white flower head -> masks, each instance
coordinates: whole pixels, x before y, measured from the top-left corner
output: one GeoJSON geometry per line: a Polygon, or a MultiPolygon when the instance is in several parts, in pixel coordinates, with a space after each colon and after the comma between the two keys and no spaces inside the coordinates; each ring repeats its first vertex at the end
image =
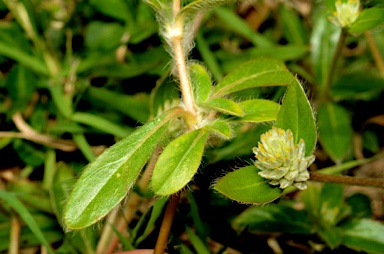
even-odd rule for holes
{"type": "Polygon", "coordinates": [[[307,169],[315,160],[315,156],[312,155],[305,157],[305,143],[301,138],[299,144],[294,144],[293,135],[291,130],[284,130],[273,126],[271,130],[261,135],[261,140],[258,144],[258,147],[254,147],[253,151],[257,160],[253,163],[261,170],[258,174],[263,177],[270,180],[270,185],[280,185],[280,188],[283,189],[291,185],[296,187],[301,190],[308,188],[306,182],[309,178],[309,173],[307,169]]]}
{"type": "Polygon", "coordinates": [[[357,19],[359,15],[360,0],[347,0],[346,2],[342,2],[339,0],[335,1],[335,5],[336,11],[332,14],[334,15],[328,18],[334,23],[334,24],[343,28],[350,27],[357,19]]]}

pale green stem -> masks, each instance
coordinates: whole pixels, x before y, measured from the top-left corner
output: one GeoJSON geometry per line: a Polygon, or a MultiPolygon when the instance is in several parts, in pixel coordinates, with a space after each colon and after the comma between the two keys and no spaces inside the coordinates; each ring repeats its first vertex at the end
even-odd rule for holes
{"type": "Polygon", "coordinates": [[[342,29],[335,51],[334,55],[333,56],[325,86],[324,90],[325,100],[330,101],[331,101],[331,88],[334,75],[334,74],[336,70],[336,65],[340,55],[341,55],[342,51],[346,38],[348,34],[347,30],[343,29],[342,29]]]}
{"type": "Polygon", "coordinates": [[[19,252],[20,231],[20,224],[15,214],[12,214],[11,219],[10,239],[8,254],[18,254],[19,252]]]}
{"type": "Polygon", "coordinates": [[[344,171],[349,170],[358,166],[360,166],[368,163],[378,159],[384,158],[384,152],[381,152],[369,158],[367,158],[356,160],[350,161],[337,165],[332,166],[322,169],[316,171],[316,172],[324,174],[333,174],[333,175],[342,173],[344,171]]]}
{"type": "Polygon", "coordinates": [[[356,177],[346,176],[328,175],[319,173],[315,173],[311,172],[310,175],[310,180],[313,181],[323,182],[334,183],[338,183],[347,185],[351,185],[366,186],[373,187],[384,188],[384,180],[377,179],[371,178],[356,177]]]}

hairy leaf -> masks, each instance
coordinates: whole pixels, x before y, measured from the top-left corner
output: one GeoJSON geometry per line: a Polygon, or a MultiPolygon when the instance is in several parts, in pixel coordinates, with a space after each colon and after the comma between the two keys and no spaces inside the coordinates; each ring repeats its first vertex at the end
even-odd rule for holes
{"type": "Polygon", "coordinates": [[[152,188],[157,195],[164,196],[173,194],[185,187],[197,171],[201,161],[207,137],[207,132],[203,129],[199,129],[183,135],[172,141],[164,150],[159,157],[154,169],[152,179],[152,188]]]}
{"type": "Polygon", "coordinates": [[[216,85],[214,89],[214,93],[212,97],[219,97],[238,91],[251,88],[266,86],[277,86],[286,85],[290,83],[294,78],[292,74],[288,71],[283,62],[273,59],[263,58],[259,58],[247,62],[241,65],[226,76],[216,85]]]}
{"type": "Polygon", "coordinates": [[[241,122],[252,122],[256,123],[261,122],[272,121],[276,120],[280,106],[278,103],[272,101],[260,99],[252,99],[254,100],[249,100],[240,102],[239,104],[242,109],[243,109],[244,115],[243,117],[234,119],[234,121],[241,122]]]}
{"type": "Polygon", "coordinates": [[[106,150],[95,160],[88,165],[84,170],[80,178],[77,182],[69,198],[64,211],[64,222],[69,229],[80,229],[91,225],[102,219],[108,213],[124,198],[135,182],[142,168],[145,164],[158,143],[170,120],[184,112],[181,108],[177,108],[156,118],[151,122],[143,126],[127,137],[106,150]]]}
{"type": "Polygon", "coordinates": [[[224,114],[227,114],[237,116],[242,116],[243,114],[242,108],[235,102],[229,99],[221,98],[214,98],[204,103],[200,103],[199,105],[205,107],[213,109],[224,114]]]}
{"type": "Polygon", "coordinates": [[[299,143],[299,139],[303,139],[305,142],[306,156],[312,154],[315,148],[317,140],[317,135],[314,115],[310,104],[305,93],[303,88],[296,78],[289,87],[284,99],[283,103],[279,111],[278,116],[276,122],[276,126],[286,130],[290,129],[293,132],[295,144],[299,143]]]}
{"type": "Polygon", "coordinates": [[[258,170],[254,165],[241,168],[236,170],[228,174],[223,177],[215,184],[214,189],[216,190],[225,196],[238,202],[244,203],[259,204],[263,204],[271,202],[279,198],[282,192],[282,189],[276,187],[272,187],[268,182],[268,180],[258,175],[258,170]]]}
{"type": "Polygon", "coordinates": [[[194,63],[189,65],[189,72],[192,83],[193,90],[193,94],[196,102],[198,103],[207,101],[210,95],[212,87],[212,83],[209,75],[205,69],[200,65],[196,63],[194,63]]]}
{"type": "Polygon", "coordinates": [[[219,119],[210,124],[205,125],[204,128],[209,131],[225,139],[227,139],[231,138],[232,134],[232,130],[229,124],[225,121],[219,119]]]}

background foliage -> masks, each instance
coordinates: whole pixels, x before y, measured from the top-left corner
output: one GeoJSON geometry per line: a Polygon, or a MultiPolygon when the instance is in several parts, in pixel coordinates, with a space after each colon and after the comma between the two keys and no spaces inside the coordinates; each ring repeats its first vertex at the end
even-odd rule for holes
{"type": "MultiPolygon", "coordinates": [[[[152,9],[142,1],[119,0],[59,1],[1,0],[0,5],[0,200],[0,248],[2,252],[16,253],[18,249],[30,248],[33,253],[44,247],[49,253],[103,253],[116,247],[120,250],[154,247],[167,198],[156,198],[148,186],[148,176],[144,172],[135,185],[136,178],[129,180],[134,190],[107,218],[94,227],[76,232],[65,232],[63,213],[64,205],[82,169],[98,155],[148,121],[156,131],[149,137],[145,128],[117,144],[134,144],[127,150],[111,149],[101,155],[112,161],[131,153],[146,154],[141,161],[126,161],[139,172],[152,152],[159,154],[156,143],[169,144],[164,153],[172,154],[179,143],[197,145],[190,155],[201,159],[208,130],[225,140],[211,138],[201,166],[199,161],[183,161],[187,165],[191,165],[190,178],[197,172],[178,208],[168,250],[172,253],[220,253],[237,250],[242,253],[293,253],[355,253],[360,251],[384,254],[383,191],[371,188],[344,187],[337,184],[312,184],[302,193],[286,190],[283,196],[269,205],[251,207],[228,200],[220,182],[213,188],[212,183],[227,173],[231,184],[245,177],[238,175],[252,169],[252,150],[259,138],[272,125],[256,123],[278,119],[278,109],[282,117],[275,123],[280,127],[287,127],[305,130],[303,135],[310,138],[307,155],[315,148],[316,162],[310,169],[330,174],[342,174],[378,178],[382,177],[383,115],[384,66],[379,65],[384,50],[383,5],[380,1],[364,1],[360,18],[350,29],[337,62],[333,61],[338,39],[343,31],[328,20],[334,10],[334,1],[255,1],[215,8],[197,18],[194,35],[196,45],[189,57],[197,60],[189,75],[199,78],[199,84],[214,82],[215,86],[211,95],[229,95],[238,103],[209,98],[210,85],[196,88],[196,99],[202,106],[232,115],[231,120],[246,123],[227,128],[226,121],[219,121],[203,130],[194,131],[171,141],[178,127],[170,118],[179,114],[177,110],[155,117],[178,103],[180,96],[177,83],[171,76],[171,59],[158,32],[159,26],[152,9]],[[302,114],[293,94],[302,89],[298,81],[286,92],[286,86],[269,86],[247,89],[248,82],[229,91],[229,84],[245,73],[259,73],[269,64],[284,74],[279,75],[283,83],[292,77],[285,66],[301,80],[316,112],[317,130],[307,125],[308,119],[292,120],[296,116],[280,112],[297,107],[302,114]],[[315,133],[319,133],[319,143],[315,145],[315,133]],[[170,139],[159,138],[164,132],[170,139]],[[263,113],[270,118],[257,118],[263,113]],[[284,105],[279,106],[285,93],[284,105]],[[267,112],[256,112],[261,107],[267,112]],[[233,171],[241,166],[244,171],[233,171]]],[[[176,186],[171,177],[173,162],[159,159],[159,165],[171,165],[167,174],[153,175],[153,190],[159,194],[168,195],[169,187],[176,186]]],[[[108,181],[101,169],[98,176],[111,189],[120,190],[123,198],[128,190],[127,182],[108,181]]],[[[100,198],[107,214],[122,198],[112,199],[110,193],[100,198]]],[[[111,176],[124,179],[123,163],[103,169],[111,176]]],[[[265,85],[270,77],[252,80],[252,87],[261,82],[265,85]]],[[[70,198],[76,203],[87,199],[80,196],[70,198]]],[[[269,202],[279,197],[279,193],[270,193],[269,202]]],[[[234,199],[244,202],[241,191],[234,199]]],[[[96,216],[89,219],[96,223],[100,218],[96,216]]],[[[87,167],[104,168],[94,163],[87,167]]],[[[305,101],[305,94],[296,93],[305,101]]],[[[190,13],[195,14],[195,9],[189,8],[190,13]]]]}

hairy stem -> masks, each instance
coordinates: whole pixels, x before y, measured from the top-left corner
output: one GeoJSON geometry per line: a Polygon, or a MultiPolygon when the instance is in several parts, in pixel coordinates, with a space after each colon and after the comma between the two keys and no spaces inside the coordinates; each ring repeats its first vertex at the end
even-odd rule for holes
{"type": "Polygon", "coordinates": [[[173,0],[173,16],[176,17],[180,10],[181,4],[180,0],[173,0]]]}
{"type": "Polygon", "coordinates": [[[196,116],[196,111],[194,103],[193,94],[189,76],[187,68],[185,52],[183,46],[184,24],[184,19],[177,19],[177,16],[180,11],[181,6],[180,4],[180,0],[173,0],[173,8],[174,22],[173,26],[175,33],[172,37],[172,45],[177,71],[180,82],[180,86],[183,100],[186,110],[191,112],[192,114],[196,116]]]}
{"type": "Polygon", "coordinates": [[[154,254],[163,254],[166,248],[167,243],[174,216],[176,212],[177,206],[179,202],[180,198],[180,193],[175,193],[177,194],[172,195],[168,201],[163,219],[158,238],[156,244],[154,252],[154,254]]]}
{"type": "Polygon", "coordinates": [[[369,31],[365,31],[364,34],[366,38],[370,49],[375,62],[381,74],[384,75],[384,62],[383,58],[371,32],[369,31]]]}
{"type": "Polygon", "coordinates": [[[329,175],[317,173],[310,172],[310,180],[315,181],[322,182],[337,183],[349,185],[353,185],[366,186],[373,187],[384,188],[384,180],[375,179],[371,178],[364,178],[347,176],[343,176],[329,175]]]}
{"type": "Polygon", "coordinates": [[[325,86],[325,91],[324,89],[325,95],[325,99],[328,101],[332,100],[331,99],[331,90],[332,82],[335,71],[336,65],[343,48],[346,38],[348,34],[347,30],[343,29],[342,29],[333,57],[331,63],[330,68],[325,86]]]}
{"type": "Polygon", "coordinates": [[[180,37],[174,37],[173,40],[173,48],[175,57],[176,65],[179,77],[181,90],[183,101],[185,105],[186,110],[191,112],[194,115],[196,115],[196,111],[195,109],[192,90],[188,73],[187,68],[185,56],[183,49],[182,42],[182,38],[180,37]]]}

